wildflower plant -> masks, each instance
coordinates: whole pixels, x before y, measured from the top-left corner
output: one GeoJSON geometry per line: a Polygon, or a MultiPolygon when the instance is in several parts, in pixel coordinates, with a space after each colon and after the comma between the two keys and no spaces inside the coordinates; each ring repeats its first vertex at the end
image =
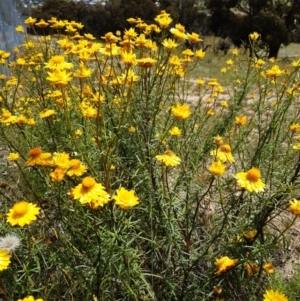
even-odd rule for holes
{"type": "MultiPolygon", "coordinates": [[[[25,37],[25,42],[14,49],[15,57],[4,51],[0,51],[0,119],[1,143],[9,150],[6,156],[9,175],[0,187],[3,219],[1,227],[3,234],[16,233],[23,243],[10,253],[4,250],[6,277],[2,279],[1,288],[9,300],[41,298],[47,300],[207,300],[213,299],[248,300],[250,295],[262,299],[279,293],[265,292],[269,271],[279,246],[285,241],[283,235],[299,214],[298,183],[300,171],[298,125],[300,121],[299,100],[299,62],[295,61],[283,70],[279,62],[253,57],[242,59],[236,49],[224,62],[226,72],[219,72],[221,78],[201,78],[201,65],[206,52],[184,48],[185,40],[195,43],[202,39],[195,33],[188,33],[181,24],[173,25],[171,17],[163,10],[155,19],[156,23],[148,25],[139,19],[129,18],[130,28],[121,33],[108,33],[102,37],[79,34],[83,24],[70,21],[26,19],[27,26],[51,26],[57,35],[32,38],[17,28],[25,37]],[[189,86],[198,69],[196,82],[198,99],[191,102],[189,86]],[[288,225],[280,223],[280,218],[284,213],[292,217],[288,225]]],[[[260,35],[255,33],[249,37],[253,48],[257,47],[260,35]]]]}

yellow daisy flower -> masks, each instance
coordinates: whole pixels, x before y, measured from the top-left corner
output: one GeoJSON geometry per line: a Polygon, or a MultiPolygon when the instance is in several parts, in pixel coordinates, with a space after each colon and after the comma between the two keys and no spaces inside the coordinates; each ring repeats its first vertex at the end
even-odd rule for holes
{"type": "Polygon", "coordinates": [[[219,276],[224,273],[230,270],[235,267],[238,261],[237,259],[232,259],[227,256],[223,256],[215,261],[215,266],[217,267],[217,271],[214,273],[218,276],[219,276]]]}
{"type": "Polygon", "coordinates": [[[55,171],[50,172],[50,177],[53,182],[57,182],[59,183],[63,181],[66,171],[66,170],[60,167],[57,167],[53,170],[55,171]]]}
{"type": "Polygon", "coordinates": [[[243,126],[247,124],[247,116],[243,115],[239,116],[236,116],[235,119],[235,124],[238,126],[243,126]]]}
{"type": "Polygon", "coordinates": [[[10,161],[17,161],[20,157],[19,153],[10,153],[8,157],[6,158],[10,161]]]}
{"type": "Polygon", "coordinates": [[[289,208],[292,213],[298,216],[300,216],[300,201],[295,199],[292,200],[288,202],[290,202],[290,206],[289,208]]]}
{"type": "Polygon", "coordinates": [[[271,262],[267,262],[269,263],[264,264],[263,268],[264,270],[267,274],[271,274],[275,273],[275,268],[274,270],[273,266],[271,262]]]}
{"type": "Polygon", "coordinates": [[[244,268],[245,266],[246,273],[249,278],[253,276],[253,274],[254,274],[259,271],[259,268],[257,264],[255,263],[245,263],[244,268]]]}
{"type": "Polygon", "coordinates": [[[5,270],[7,269],[10,263],[10,260],[11,256],[8,252],[7,250],[1,249],[0,250],[0,271],[5,270]]]}
{"type": "Polygon", "coordinates": [[[176,119],[180,120],[184,120],[188,118],[191,114],[190,108],[189,108],[188,104],[185,103],[181,105],[180,103],[177,103],[176,106],[172,106],[171,108],[171,112],[176,119]]]}
{"type": "Polygon", "coordinates": [[[125,188],[121,187],[121,188],[117,190],[115,196],[114,194],[113,198],[116,202],[114,203],[117,205],[121,208],[124,209],[128,209],[131,207],[135,206],[140,203],[138,201],[139,199],[135,194],[134,190],[126,190],[125,188]]]}
{"type": "Polygon", "coordinates": [[[224,174],[226,169],[226,165],[224,164],[220,161],[215,161],[217,162],[213,162],[208,168],[211,173],[215,176],[219,177],[223,175],[224,174]]]}
{"type": "Polygon", "coordinates": [[[180,164],[181,160],[181,159],[174,154],[171,150],[166,150],[163,155],[157,155],[155,158],[160,162],[166,166],[170,166],[174,167],[180,164]]]}
{"type": "Polygon", "coordinates": [[[236,174],[235,177],[239,186],[249,191],[250,192],[258,192],[256,193],[263,192],[265,189],[265,185],[263,182],[262,183],[260,170],[258,168],[252,167],[249,171],[245,172],[241,172],[236,174]]]}
{"type": "Polygon", "coordinates": [[[78,177],[82,175],[87,172],[87,167],[78,159],[71,159],[69,162],[69,166],[67,171],[67,175],[70,176],[78,176],[78,177]]]}
{"type": "Polygon", "coordinates": [[[94,178],[90,176],[88,176],[83,179],[81,183],[74,188],[71,193],[74,199],[78,199],[81,204],[88,204],[92,205],[93,203],[98,205],[99,208],[99,206],[103,207],[108,202],[110,198],[109,194],[107,193],[102,185],[102,184],[96,182],[94,178]]]}
{"type": "Polygon", "coordinates": [[[66,70],[62,70],[56,69],[58,70],[54,70],[54,72],[48,72],[48,77],[46,78],[50,83],[52,85],[59,87],[63,87],[67,85],[72,79],[72,74],[67,72],[66,70]]]}
{"type": "Polygon", "coordinates": [[[31,149],[29,152],[30,158],[25,162],[26,166],[51,166],[52,164],[51,157],[52,157],[51,153],[43,153],[41,148],[39,147],[38,147],[31,149]]]}
{"type": "Polygon", "coordinates": [[[249,35],[249,36],[252,41],[256,41],[260,36],[261,35],[256,32],[254,32],[249,35]]]}
{"type": "Polygon", "coordinates": [[[264,297],[263,301],[288,301],[288,298],[282,293],[276,290],[277,291],[271,290],[266,290],[266,293],[263,295],[264,297]]]}
{"type": "Polygon", "coordinates": [[[23,200],[17,203],[10,209],[8,214],[7,215],[7,222],[13,226],[17,225],[23,227],[24,225],[28,225],[33,221],[37,219],[37,215],[39,214],[40,208],[36,205],[32,203],[27,202],[23,200]]]}
{"type": "Polygon", "coordinates": [[[217,159],[225,163],[226,162],[231,163],[235,162],[235,161],[231,152],[231,148],[230,145],[226,144],[224,144],[218,148],[212,151],[211,150],[211,155],[215,157],[217,159]]]}
{"type": "Polygon", "coordinates": [[[182,131],[181,129],[180,129],[176,126],[172,127],[169,131],[170,135],[174,137],[179,137],[181,135],[182,131]]]}

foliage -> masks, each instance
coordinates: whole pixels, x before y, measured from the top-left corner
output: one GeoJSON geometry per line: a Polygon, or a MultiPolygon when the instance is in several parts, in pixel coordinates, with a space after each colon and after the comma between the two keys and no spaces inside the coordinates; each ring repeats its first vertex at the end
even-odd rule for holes
{"type": "MultiPolygon", "coordinates": [[[[221,71],[222,86],[217,78],[202,78],[200,69],[206,54],[201,50],[193,51],[184,47],[185,41],[196,44],[201,38],[196,34],[187,32],[179,23],[169,31],[170,15],[163,11],[155,18],[156,24],[148,25],[136,18],[128,19],[132,27],[117,35],[110,32],[103,36],[101,42],[91,35],[77,33],[83,24],[70,21],[60,21],[53,17],[45,22],[30,17],[25,22],[27,26],[43,28],[50,26],[58,32],[55,36],[30,38],[19,25],[16,30],[25,36],[25,42],[14,50],[15,58],[9,58],[9,53],[1,51],[0,98],[1,115],[0,119],[1,143],[6,149],[7,178],[0,185],[3,219],[0,232],[18,237],[0,245],[6,252],[0,254],[9,266],[3,268],[0,288],[5,300],[16,300],[30,295],[47,300],[184,300],[261,300],[270,274],[274,273],[272,262],[274,254],[285,242],[284,235],[300,213],[299,188],[300,163],[299,154],[299,59],[284,69],[276,61],[241,57],[237,49],[233,50],[221,71]],[[191,101],[191,83],[196,83],[197,100],[191,101]],[[282,223],[280,217],[288,215],[288,222],[282,223]],[[190,78],[197,67],[197,78],[190,78]]],[[[255,49],[260,45],[260,33],[250,34],[250,46],[255,49]]]]}
{"type": "Polygon", "coordinates": [[[208,9],[212,12],[212,27],[211,27],[215,34],[225,37],[229,36],[235,45],[239,47],[243,42],[247,42],[246,36],[254,31],[259,31],[261,34],[261,39],[268,51],[270,57],[277,57],[281,43],[286,45],[290,43],[292,38],[292,31],[296,29],[294,20],[298,20],[299,1],[295,0],[295,1],[283,3],[282,1],[270,1],[266,0],[262,1],[230,1],[224,0],[222,1],[208,0],[206,1],[208,9]]]}

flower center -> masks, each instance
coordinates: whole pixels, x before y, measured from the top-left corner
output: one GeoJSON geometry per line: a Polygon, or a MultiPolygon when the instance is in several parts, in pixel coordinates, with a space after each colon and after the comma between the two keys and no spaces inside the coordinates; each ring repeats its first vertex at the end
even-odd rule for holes
{"type": "Polygon", "coordinates": [[[7,119],[13,115],[9,112],[6,112],[2,114],[3,118],[3,119],[7,119]]]}
{"type": "Polygon", "coordinates": [[[77,159],[73,159],[71,162],[71,168],[74,169],[78,169],[80,167],[81,161],[77,159]]]}
{"type": "Polygon", "coordinates": [[[39,156],[42,152],[41,148],[39,147],[38,147],[31,149],[29,152],[29,153],[31,157],[35,157],[39,156]]]}
{"type": "Polygon", "coordinates": [[[261,175],[260,176],[260,172],[258,168],[253,167],[247,172],[246,177],[249,181],[255,182],[259,180],[261,175]]]}
{"type": "Polygon", "coordinates": [[[17,203],[13,206],[14,213],[13,214],[14,218],[18,218],[22,217],[27,214],[27,213],[29,209],[29,205],[26,201],[22,201],[17,203]]]}
{"type": "Polygon", "coordinates": [[[97,182],[93,179],[95,178],[89,177],[85,177],[82,182],[82,184],[83,188],[88,189],[92,188],[96,183],[97,182]]]}
{"type": "Polygon", "coordinates": [[[221,151],[226,153],[230,153],[231,151],[231,149],[229,145],[227,144],[223,145],[220,147],[220,149],[221,151]]]}
{"type": "Polygon", "coordinates": [[[64,62],[64,57],[62,56],[56,55],[58,56],[54,56],[50,59],[54,62],[52,63],[58,64],[64,62]]]}
{"type": "Polygon", "coordinates": [[[173,154],[174,153],[170,150],[167,150],[163,153],[166,155],[171,157],[173,154]]]}

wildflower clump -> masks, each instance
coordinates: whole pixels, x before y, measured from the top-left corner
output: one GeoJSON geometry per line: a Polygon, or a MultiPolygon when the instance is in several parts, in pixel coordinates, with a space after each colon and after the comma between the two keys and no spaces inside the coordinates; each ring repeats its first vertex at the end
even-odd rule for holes
{"type": "Polygon", "coordinates": [[[197,32],[189,32],[183,24],[176,24],[167,11],[161,11],[151,24],[137,17],[129,19],[126,28],[96,36],[85,32],[83,24],[70,20],[59,20],[54,17],[41,20],[31,17],[24,23],[31,31],[49,29],[51,36],[30,36],[22,25],[15,28],[24,38],[24,43],[16,47],[13,54],[0,49],[0,136],[3,161],[0,165],[0,196],[3,235],[0,240],[3,274],[1,290],[7,300],[55,300],[59,298],[95,300],[189,300],[232,300],[237,297],[246,301],[255,292],[256,298],[283,298],[279,292],[266,290],[272,275],[277,269],[278,248],[286,248],[288,229],[299,214],[299,158],[300,142],[299,113],[296,109],[299,95],[299,60],[288,62],[262,57],[260,33],[251,33],[245,42],[251,46],[250,56],[237,49],[230,50],[224,58],[204,49],[204,39],[197,32]],[[282,215],[291,222],[281,222],[282,215]]]}

